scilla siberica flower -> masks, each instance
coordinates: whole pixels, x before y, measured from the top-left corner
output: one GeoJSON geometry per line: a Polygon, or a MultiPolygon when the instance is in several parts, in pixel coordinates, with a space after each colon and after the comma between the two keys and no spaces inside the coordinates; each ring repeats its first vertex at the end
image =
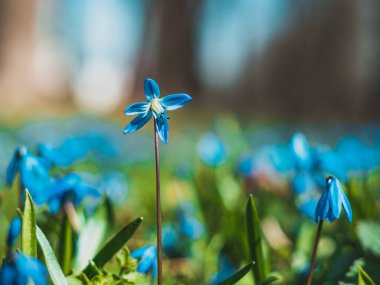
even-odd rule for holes
{"type": "Polygon", "coordinates": [[[50,178],[48,170],[46,161],[30,153],[25,146],[19,146],[15,151],[13,156],[9,164],[7,169],[6,176],[7,183],[10,187],[19,171],[20,175],[20,179],[22,188],[29,190],[36,204],[40,205],[44,203],[48,198],[47,192],[45,190],[47,186],[50,182],[50,178]]]}
{"type": "Polygon", "coordinates": [[[157,249],[154,245],[150,245],[134,250],[131,254],[131,256],[136,259],[139,259],[139,263],[137,269],[138,272],[146,274],[151,271],[151,280],[155,280],[157,273],[157,266],[158,268],[157,259],[157,249]]]}
{"type": "Polygon", "coordinates": [[[16,253],[12,251],[12,247],[16,241],[20,233],[21,229],[21,218],[15,218],[11,222],[7,238],[7,244],[8,250],[7,255],[2,266],[0,270],[0,285],[25,285],[29,284],[29,280],[33,280],[33,284],[39,285],[43,285],[48,284],[46,279],[47,271],[43,264],[40,261],[33,257],[27,256],[21,253],[16,252],[16,253]]]}
{"type": "Polygon", "coordinates": [[[168,95],[160,99],[160,90],[158,84],[152,79],[147,78],[144,83],[144,91],[148,102],[138,102],[127,107],[125,111],[125,115],[139,115],[130,122],[124,130],[124,134],[129,134],[143,127],[153,116],[154,118],[156,129],[161,140],[166,144],[168,140],[169,131],[168,122],[169,117],[167,116],[166,111],[175,110],[182,107],[192,99],[188,94],[176,94],[168,95]]]}
{"type": "Polygon", "coordinates": [[[327,219],[330,223],[339,217],[343,206],[345,212],[348,220],[352,223],[352,211],[350,203],[343,190],[343,188],[339,181],[334,177],[331,176],[326,179],[326,189],[323,193],[318,202],[315,212],[315,221],[319,222],[325,219],[327,219]]]}

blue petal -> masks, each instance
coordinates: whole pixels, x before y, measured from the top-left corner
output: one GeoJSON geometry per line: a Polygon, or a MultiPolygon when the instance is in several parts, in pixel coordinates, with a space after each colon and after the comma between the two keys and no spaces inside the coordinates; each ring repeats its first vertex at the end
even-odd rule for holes
{"type": "Polygon", "coordinates": [[[4,263],[3,264],[0,271],[0,284],[15,284],[16,276],[16,272],[15,267],[10,264],[4,263]]]}
{"type": "Polygon", "coordinates": [[[163,142],[163,143],[167,144],[168,140],[169,133],[168,120],[165,118],[160,118],[162,117],[155,119],[156,128],[160,138],[163,142]]]}
{"type": "Polygon", "coordinates": [[[146,113],[149,108],[149,103],[147,102],[139,102],[134,104],[133,104],[127,107],[124,112],[125,115],[135,115],[139,114],[146,113]]]}
{"type": "Polygon", "coordinates": [[[157,276],[158,266],[157,262],[154,262],[152,266],[151,280],[153,281],[156,277],[157,276]]]}
{"type": "Polygon", "coordinates": [[[151,118],[152,116],[152,112],[150,111],[146,112],[148,113],[138,115],[137,117],[130,122],[124,130],[124,134],[128,134],[133,132],[139,129],[145,125],[151,118]]]}
{"type": "Polygon", "coordinates": [[[149,101],[160,96],[160,90],[158,84],[153,79],[147,78],[144,83],[144,90],[147,100],[149,101]]]}
{"type": "Polygon", "coordinates": [[[44,144],[39,144],[38,147],[38,151],[41,157],[42,156],[49,164],[53,164],[61,166],[67,166],[71,164],[72,160],[69,156],[64,154],[63,152],[58,149],[48,145],[44,144]]]}
{"type": "Polygon", "coordinates": [[[136,259],[142,258],[142,256],[143,256],[145,252],[150,246],[144,246],[146,247],[142,247],[135,250],[131,252],[131,256],[136,259]]]}
{"type": "Polygon", "coordinates": [[[345,211],[347,218],[349,222],[352,222],[352,219],[353,215],[351,206],[349,201],[347,197],[343,191],[342,190],[341,196],[342,194],[342,199],[343,207],[345,211]]]}
{"type": "Polygon", "coordinates": [[[340,213],[342,208],[341,193],[342,189],[340,184],[338,180],[332,177],[329,181],[327,187],[328,187],[327,191],[329,191],[329,201],[332,214],[335,218],[339,218],[340,213]]]}
{"type": "Polygon", "coordinates": [[[318,202],[315,212],[315,221],[318,222],[326,218],[329,210],[328,197],[328,192],[326,191],[324,191],[318,202]]]}
{"type": "Polygon", "coordinates": [[[163,97],[164,98],[160,99],[160,102],[163,106],[165,110],[175,110],[182,107],[190,101],[192,100],[192,97],[186,94],[174,94],[163,97]]]}
{"type": "MultiPolygon", "coordinates": [[[[27,256],[22,254],[18,254],[16,260],[17,269],[18,273],[18,278],[21,278],[20,277],[24,280],[28,280],[29,278],[33,280],[34,284],[43,285],[47,284],[46,275],[47,275],[47,271],[43,264],[37,259],[33,257],[27,256]]],[[[26,282],[24,283],[19,283],[22,284],[26,284],[26,282]]]]}
{"type": "Polygon", "coordinates": [[[21,231],[21,226],[22,226],[20,218],[17,217],[13,219],[10,224],[7,239],[7,243],[8,247],[14,246],[13,245],[17,239],[21,231]]]}

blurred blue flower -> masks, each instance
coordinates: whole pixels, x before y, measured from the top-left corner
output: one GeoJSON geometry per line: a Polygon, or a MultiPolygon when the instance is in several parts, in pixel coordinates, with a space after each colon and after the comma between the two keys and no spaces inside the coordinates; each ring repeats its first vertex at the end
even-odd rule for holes
{"type": "Polygon", "coordinates": [[[309,192],[312,192],[315,188],[316,186],[312,175],[308,172],[301,171],[296,173],[292,181],[292,186],[293,190],[297,195],[302,194],[309,192]]]}
{"type": "Polygon", "coordinates": [[[22,223],[20,218],[18,217],[17,217],[13,219],[10,224],[7,237],[7,245],[8,247],[12,247],[16,241],[21,231],[22,223]]]}
{"type": "Polygon", "coordinates": [[[47,279],[47,271],[43,264],[40,261],[33,257],[27,256],[21,253],[17,253],[11,255],[8,260],[4,262],[0,270],[0,284],[5,285],[25,285],[29,284],[30,279],[37,285],[43,285],[48,284],[47,279]]]}
{"type": "Polygon", "coordinates": [[[323,193],[318,202],[315,212],[315,221],[319,222],[327,218],[330,223],[339,217],[343,206],[345,212],[347,217],[348,221],[352,222],[352,210],[348,199],[345,194],[342,186],[338,180],[334,177],[329,176],[326,180],[326,189],[323,193]]]}
{"type": "Polygon", "coordinates": [[[200,139],[197,146],[198,154],[203,163],[209,166],[213,167],[217,167],[221,165],[225,162],[227,155],[227,150],[223,142],[216,133],[211,132],[203,135],[200,139]]]}
{"type": "Polygon", "coordinates": [[[131,256],[136,259],[139,259],[139,263],[137,269],[138,272],[142,273],[147,274],[151,271],[151,280],[155,280],[157,273],[157,249],[154,245],[150,245],[134,250],[131,254],[131,256]]]}
{"type": "Polygon", "coordinates": [[[65,167],[71,165],[75,161],[85,156],[88,150],[87,146],[82,143],[76,138],[70,138],[65,140],[63,144],[59,147],[54,147],[49,144],[39,144],[37,148],[39,155],[43,158],[50,164],[61,166],[65,167]]]}
{"type": "Polygon", "coordinates": [[[326,175],[332,175],[343,181],[347,181],[348,180],[347,169],[345,164],[341,157],[334,151],[326,149],[319,149],[315,151],[316,161],[316,168],[321,171],[326,175]]]}
{"type": "Polygon", "coordinates": [[[99,183],[97,187],[101,193],[104,193],[110,199],[113,204],[120,204],[124,202],[128,194],[128,181],[124,173],[118,172],[109,172],[104,175],[99,183]]]}
{"type": "Polygon", "coordinates": [[[182,203],[179,208],[178,210],[179,222],[180,232],[185,236],[190,239],[194,240],[199,238],[203,235],[205,231],[205,227],[204,226],[198,219],[194,217],[194,210],[195,210],[193,205],[189,203],[182,203]]]}
{"type": "Polygon", "coordinates": [[[160,90],[158,84],[152,79],[147,78],[144,83],[144,91],[148,102],[138,102],[127,107],[125,111],[125,115],[139,115],[130,122],[124,130],[124,134],[129,134],[141,128],[154,116],[155,126],[161,140],[167,144],[169,132],[168,121],[169,117],[167,116],[166,111],[175,110],[182,107],[192,99],[188,94],[172,94],[159,99],[160,95],[160,90]]]}
{"type": "Polygon", "coordinates": [[[219,284],[234,274],[235,270],[234,268],[227,258],[223,256],[220,256],[218,262],[218,272],[213,275],[210,283],[213,285],[219,284]]]}
{"type": "Polygon", "coordinates": [[[312,153],[309,146],[308,142],[305,136],[301,133],[295,133],[291,138],[289,144],[289,148],[290,152],[293,157],[294,162],[297,169],[310,170],[313,166],[313,160],[312,153]]]}
{"type": "Polygon", "coordinates": [[[50,182],[50,178],[48,169],[46,161],[30,153],[25,146],[19,146],[15,151],[13,156],[8,166],[6,176],[7,184],[11,186],[18,172],[20,173],[20,177],[21,187],[24,189],[28,189],[35,203],[39,205],[43,204],[48,198],[48,193],[46,189],[50,182]]]}
{"type": "Polygon", "coordinates": [[[174,227],[171,225],[165,225],[162,229],[162,235],[163,247],[164,251],[169,251],[169,252],[174,250],[177,244],[178,240],[178,234],[174,227]]]}
{"type": "Polygon", "coordinates": [[[253,155],[243,155],[238,159],[237,166],[237,172],[243,176],[250,176],[253,174],[255,167],[255,160],[253,155]]]}
{"type": "Polygon", "coordinates": [[[74,206],[78,206],[86,197],[90,197],[94,198],[98,200],[101,196],[99,192],[95,189],[85,184],[80,177],[80,176],[74,173],[72,173],[60,178],[54,179],[49,188],[48,191],[50,193],[49,204],[49,211],[54,214],[58,212],[61,207],[68,201],[72,202],[74,206]]]}
{"type": "Polygon", "coordinates": [[[315,218],[315,213],[318,201],[318,199],[312,197],[302,202],[298,207],[299,211],[303,214],[308,218],[312,220],[316,219],[315,218]]]}

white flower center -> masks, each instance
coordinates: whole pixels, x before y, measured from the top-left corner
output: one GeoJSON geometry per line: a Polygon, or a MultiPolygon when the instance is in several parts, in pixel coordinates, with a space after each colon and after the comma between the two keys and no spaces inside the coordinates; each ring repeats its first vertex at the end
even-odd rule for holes
{"type": "Polygon", "coordinates": [[[158,115],[158,114],[162,114],[164,111],[164,109],[157,98],[154,98],[151,102],[151,107],[152,111],[158,115]]]}

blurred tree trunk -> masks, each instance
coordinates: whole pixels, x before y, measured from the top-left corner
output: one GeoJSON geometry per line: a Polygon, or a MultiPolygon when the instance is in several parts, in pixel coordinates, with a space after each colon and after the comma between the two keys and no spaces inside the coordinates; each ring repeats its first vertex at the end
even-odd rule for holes
{"type": "Polygon", "coordinates": [[[196,61],[195,56],[197,46],[196,42],[195,23],[198,18],[198,13],[204,1],[199,0],[163,0],[158,2],[160,6],[160,12],[161,12],[157,37],[158,41],[158,68],[159,76],[165,84],[170,85],[164,90],[172,90],[176,92],[173,88],[181,88],[177,91],[186,90],[190,90],[194,94],[198,88],[198,83],[196,75],[195,66],[196,61]]]}

